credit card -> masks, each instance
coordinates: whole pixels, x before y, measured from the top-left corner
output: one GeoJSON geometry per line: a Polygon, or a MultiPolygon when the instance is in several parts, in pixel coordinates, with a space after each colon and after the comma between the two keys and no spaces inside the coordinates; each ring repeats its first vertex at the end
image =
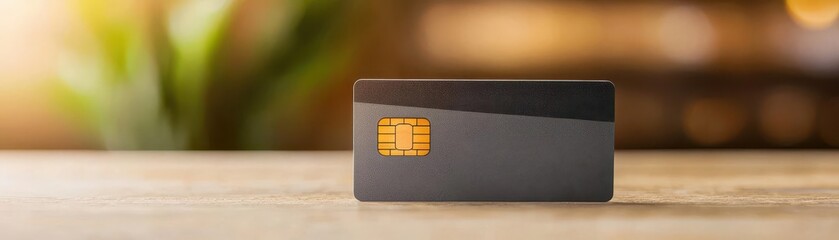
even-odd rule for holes
{"type": "Polygon", "coordinates": [[[359,201],[539,201],[606,202],[612,198],[614,173],[614,86],[610,81],[544,80],[424,80],[402,79],[360,79],[353,86],[353,117],[354,195],[359,201]]]}

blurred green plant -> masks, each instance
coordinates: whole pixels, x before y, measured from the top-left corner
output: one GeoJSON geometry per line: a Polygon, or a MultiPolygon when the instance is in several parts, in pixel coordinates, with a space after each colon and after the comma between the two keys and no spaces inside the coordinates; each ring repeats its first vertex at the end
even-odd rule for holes
{"type": "Polygon", "coordinates": [[[206,0],[144,1],[76,0],[73,4],[84,30],[68,38],[68,51],[62,58],[59,69],[59,83],[56,89],[57,100],[101,138],[103,147],[110,149],[266,149],[283,137],[270,130],[280,122],[287,126],[294,125],[302,105],[313,92],[335,82],[334,74],[345,66],[352,49],[346,30],[350,17],[351,1],[325,0],[274,1],[266,0],[206,0]]]}

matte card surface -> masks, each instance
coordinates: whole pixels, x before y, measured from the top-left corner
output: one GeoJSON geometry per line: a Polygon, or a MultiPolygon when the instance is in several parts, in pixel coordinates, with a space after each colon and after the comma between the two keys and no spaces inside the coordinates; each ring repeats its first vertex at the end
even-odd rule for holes
{"type": "Polygon", "coordinates": [[[548,201],[603,202],[611,200],[613,191],[614,147],[614,85],[608,81],[528,80],[387,80],[361,79],[354,84],[353,123],[354,175],[354,195],[360,201],[548,201]]]}

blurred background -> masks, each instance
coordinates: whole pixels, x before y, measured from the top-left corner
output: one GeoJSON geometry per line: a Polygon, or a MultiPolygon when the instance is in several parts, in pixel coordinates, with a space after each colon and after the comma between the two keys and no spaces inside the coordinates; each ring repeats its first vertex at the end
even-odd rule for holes
{"type": "Polygon", "coordinates": [[[369,0],[0,0],[0,149],[351,149],[352,83],[359,78],[576,79],[609,79],[616,84],[616,148],[839,148],[839,0],[695,0],[689,1],[639,0],[625,1],[369,0]]]}

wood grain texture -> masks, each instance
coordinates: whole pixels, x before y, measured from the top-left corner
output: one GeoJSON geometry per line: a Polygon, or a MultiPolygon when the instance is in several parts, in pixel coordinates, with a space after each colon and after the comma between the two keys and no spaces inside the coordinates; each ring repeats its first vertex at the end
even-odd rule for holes
{"type": "Polygon", "coordinates": [[[608,203],[361,203],[352,197],[352,159],[348,152],[0,152],[0,239],[290,239],[379,238],[424,239],[430,238],[549,239],[625,238],[715,239],[839,239],[839,152],[787,151],[734,151],[710,152],[645,151],[641,152],[619,152],[616,157],[615,198],[608,203]]]}

